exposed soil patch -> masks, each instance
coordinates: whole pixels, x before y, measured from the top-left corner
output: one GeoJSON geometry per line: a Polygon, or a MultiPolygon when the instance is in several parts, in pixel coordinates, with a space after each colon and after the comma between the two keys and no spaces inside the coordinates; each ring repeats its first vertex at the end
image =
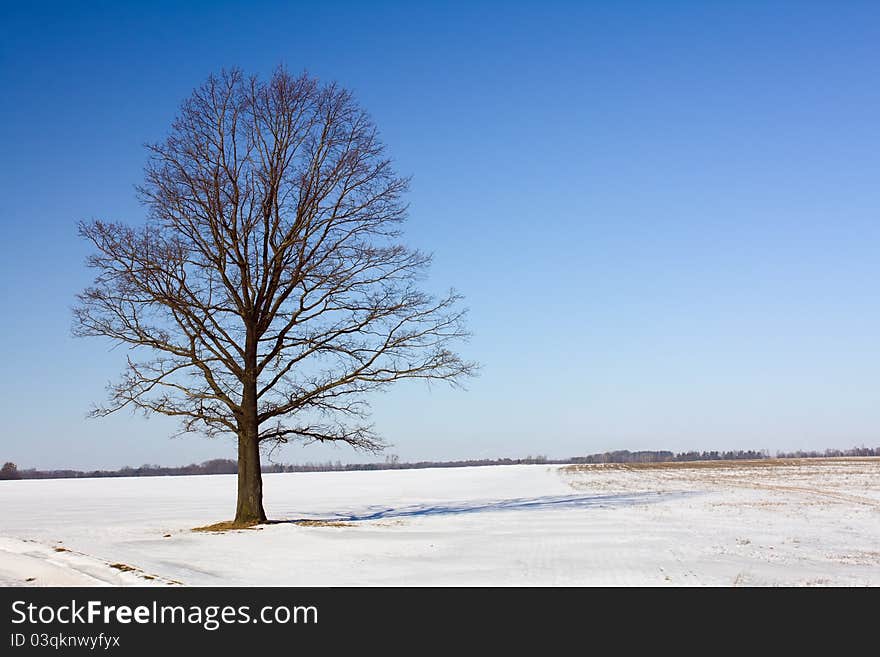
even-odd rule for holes
{"type": "Polygon", "coordinates": [[[123,563],[114,563],[109,565],[110,567],[118,570],[122,572],[130,572],[138,570],[136,568],[123,563]]]}

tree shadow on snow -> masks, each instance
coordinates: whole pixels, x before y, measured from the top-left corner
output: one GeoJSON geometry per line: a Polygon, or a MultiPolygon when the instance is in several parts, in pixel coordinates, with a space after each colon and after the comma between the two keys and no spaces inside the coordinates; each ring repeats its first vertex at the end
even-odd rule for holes
{"type": "MultiPolygon", "coordinates": [[[[661,502],[690,495],[690,492],[637,492],[624,494],[560,496],[547,496],[532,498],[517,498],[504,500],[469,502],[457,502],[429,505],[413,505],[401,507],[368,507],[365,511],[347,514],[339,513],[331,517],[333,521],[353,522],[397,518],[443,515],[456,515],[497,511],[520,510],[537,510],[575,508],[604,508],[661,502]]],[[[316,520],[313,517],[281,521],[283,522],[297,523],[316,520]]]]}

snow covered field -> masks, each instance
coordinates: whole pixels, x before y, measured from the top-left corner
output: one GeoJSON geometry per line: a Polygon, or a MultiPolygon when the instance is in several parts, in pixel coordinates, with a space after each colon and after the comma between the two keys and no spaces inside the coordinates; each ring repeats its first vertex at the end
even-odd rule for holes
{"type": "Polygon", "coordinates": [[[365,472],[273,474],[265,476],[266,509],[270,517],[286,522],[226,533],[194,533],[189,529],[229,518],[234,508],[235,480],[232,476],[0,481],[0,585],[34,585],[400,585],[880,585],[880,459],[825,459],[771,463],[668,464],[660,466],[510,466],[365,472]],[[307,519],[333,522],[295,523],[307,519]]]}

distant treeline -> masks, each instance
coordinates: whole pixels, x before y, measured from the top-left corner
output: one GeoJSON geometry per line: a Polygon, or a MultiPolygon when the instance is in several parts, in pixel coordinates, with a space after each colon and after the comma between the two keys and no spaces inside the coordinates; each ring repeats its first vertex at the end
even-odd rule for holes
{"type": "Polygon", "coordinates": [[[641,463],[734,460],[753,460],[769,458],[816,458],[880,456],[880,448],[855,447],[847,450],[827,449],[821,452],[815,451],[777,452],[772,456],[765,450],[704,451],[700,452],[694,451],[675,453],[668,451],[643,451],[631,452],[627,450],[609,452],[568,459],[563,463],[641,463]]]}
{"type": "MultiPolygon", "coordinates": [[[[552,460],[544,456],[532,456],[516,459],[483,459],[439,462],[435,461],[423,461],[411,463],[400,462],[396,456],[388,456],[384,462],[360,464],[344,464],[337,462],[296,464],[267,464],[261,470],[265,473],[352,471],[365,471],[399,469],[445,468],[525,464],[590,464],[613,463],[646,463],[688,461],[729,460],[750,460],[772,458],[766,450],[703,451],[699,452],[693,451],[676,453],[669,451],[638,451],[620,450],[564,459],[552,460]]],[[[136,468],[126,467],[116,470],[79,471],[75,470],[18,470],[13,462],[6,463],[0,471],[0,479],[37,479],[164,476],[222,474],[237,474],[237,462],[229,459],[214,459],[202,463],[176,467],[165,467],[147,464],[136,468]]],[[[880,456],[880,448],[855,447],[847,450],[829,449],[821,451],[776,452],[775,458],[815,458],[880,456]]]]}

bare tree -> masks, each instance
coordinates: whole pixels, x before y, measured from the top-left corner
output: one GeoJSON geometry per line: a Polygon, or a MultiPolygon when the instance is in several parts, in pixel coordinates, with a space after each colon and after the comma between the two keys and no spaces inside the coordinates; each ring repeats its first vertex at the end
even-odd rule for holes
{"type": "Polygon", "coordinates": [[[109,402],[92,413],[100,417],[127,407],[181,418],[183,432],[236,435],[238,443],[238,494],[235,523],[265,522],[259,448],[293,440],[345,443],[364,450],[379,451],[384,445],[368,423],[369,407],[365,394],[403,379],[439,379],[455,384],[476,369],[449,348],[467,334],[455,292],[437,299],[417,288],[431,257],[399,244],[399,228],[407,213],[402,198],[409,181],[396,175],[372,122],[346,89],[279,70],[266,82],[234,70],[211,77],[185,101],[166,141],[148,146],[150,157],[138,195],[148,209],[148,220],[138,227],[98,221],[80,223],[80,232],[96,249],[87,264],[97,272],[94,284],[80,294],[74,312],[74,333],[83,336],[104,336],[132,348],[122,380],[111,386],[109,402]]]}

